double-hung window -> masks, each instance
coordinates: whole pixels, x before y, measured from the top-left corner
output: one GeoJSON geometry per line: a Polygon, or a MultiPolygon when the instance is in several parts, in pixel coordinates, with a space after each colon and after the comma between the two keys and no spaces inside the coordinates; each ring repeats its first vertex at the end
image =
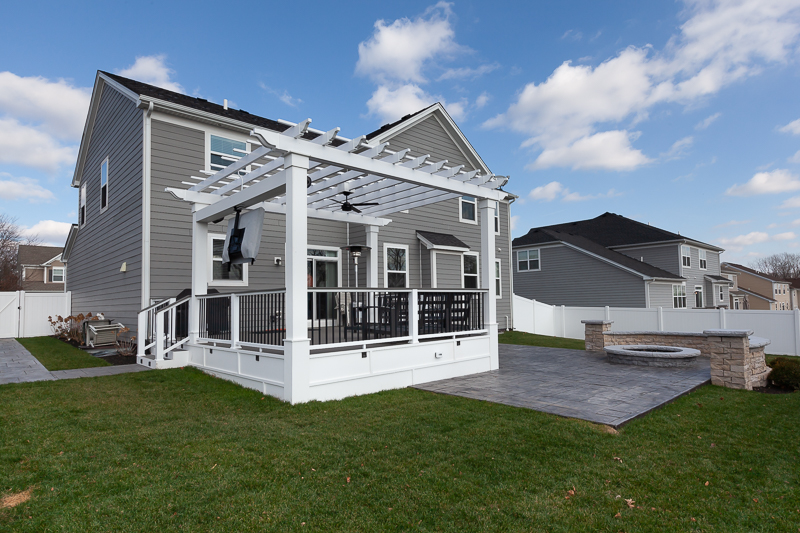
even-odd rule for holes
{"type": "Polygon", "coordinates": [[[698,250],[699,254],[699,266],[700,270],[707,270],[707,259],[706,250],[700,249],[698,250]]]}
{"type": "Polygon", "coordinates": [[[384,265],[385,269],[385,288],[408,288],[408,247],[404,245],[397,245],[385,244],[385,261],[384,265]]]}
{"type": "Polygon", "coordinates": [[[211,252],[211,276],[210,285],[247,285],[248,275],[248,264],[232,264],[228,269],[229,265],[224,263],[222,258],[225,241],[225,235],[219,234],[210,234],[209,237],[211,252]]]}
{"type": "Polygon", "coordinates": [[[86,196],[86,184],[83,184],[80,189],[79,219],[79,226],[82,227],[86,224],[86,215],[87,217],[86,208],[86,196]]]}
{"type": "Polygon", "coordinates": [[[500,232],[500,206],[499,201],[495,201],[494,214],[494,228],[495,234],[499,234],[500,232]]]}
{"type": "Polygon", "coordinates": [[[501,270],[501,260],[497,259],[495,261],[495,288],[496,298],[500,299],[502,296],[501,270]]]}
{"type": "Polygon", "coordinates": [[[537,248],[532,250],[517,251],[518,272],[529,271],[540,271],[540,252],[537,248]]]}
{"type": "Polygon", "coordinates": [[[472,253],[462,255],[462,260],[463,288],[468,289],[474,289],[479,287],[478,282],[478,258],[477,254],[470,254],[472,253]]]}
{"type": "Polygon", "coordinates": [[[687,307],[686,290],[686,286],[683,284],[672,284],[673,296],[673,308],[678,308],[683,309],[687,307]]]}
{"type": "Polygon", "coordinates": [[[477,199],[469,196],[461,196],[459,202],[459,220],[462,222],[477,224],[477,199]]]}
{"type": "Polygon", "coordinates": [[[109,161],[107,157],[101,165],[100,188],[101,211],[105,210],[108,206],[108,179],[109,161]]]}
{"type": "MultiPolygon", "coordinates": [[[[219,171],[247,154],[247,143],[226,138],[214,135],[210,135],[210,157],[209,162],[211,171],[219,171]]],[[[246,174],[246,168],[239,171],[240,176],[246,174]]]]}
{"type": "Polygon", "coordinates": [[[724,301],[724,294],[725,296],[724,286],[720,285],[719,288],[719,301],[722,302],[724,301]]]}
{"type": "Polygon", "coordinates": [[[682,245],[681,247],[682,261],[682,265],[685,267],[691,267],[691,254],[690,247],[682,245]]]}
{"type": "Polygon", "coordinates": [[[51,272],[51,279],[50,281],[59,283],[64,282],[64,267],[52,267],[51,272]]]}

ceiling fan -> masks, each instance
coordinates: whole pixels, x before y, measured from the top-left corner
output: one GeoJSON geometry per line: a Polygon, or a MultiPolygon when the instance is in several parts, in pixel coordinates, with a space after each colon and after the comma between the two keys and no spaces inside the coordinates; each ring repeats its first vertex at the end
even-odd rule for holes
{"type": "Polygon", "coordinates": [[[348,199],[352,192],[350,191],[345,191],[341,193],[345,196],[344,202],[338,202],[337,200],[333,200],[333,201],[341,204],[341,210],[347,212],[355,212],[360,214],[363,212],[358,209],[358,207],[369,206],[376,206],[380,204],[376,203],[350,203],[348,199]]]}

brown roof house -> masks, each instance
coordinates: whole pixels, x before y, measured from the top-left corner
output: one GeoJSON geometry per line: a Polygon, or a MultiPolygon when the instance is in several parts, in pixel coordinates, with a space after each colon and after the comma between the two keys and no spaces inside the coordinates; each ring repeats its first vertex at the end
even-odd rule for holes
{"type": "Polygon", "coordinates": [[[27,245],[20,245],[18,251],[19,276],[23,290],[30,292],[65,292],[66,266],[61,260],[62,247],[27,245]]]}
{"type": "MultiPolygon", "coordinates": [[[[742,304],[740,308],[759,310],[792,310],[790,282],[750,268],[739,264],[725,262],[720,269],[727,277],[736,276],[737,291],[732,292],[731,298],[740,297],[742,304]]],[[[732,304],[733,309],[737,307],[732,304]]]]}

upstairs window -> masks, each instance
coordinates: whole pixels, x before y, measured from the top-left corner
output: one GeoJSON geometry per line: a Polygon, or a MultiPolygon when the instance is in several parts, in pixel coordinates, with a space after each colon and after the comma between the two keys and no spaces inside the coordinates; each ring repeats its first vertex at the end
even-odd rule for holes
{"type": "Polygon", "coordinates": [[[101,211],[105,210],[108,206],[108,167],[109,161],[107,157],[101,165],[100,193],[101,203],[101,211]]]}
{"type": "Polygon", "coordinates": [[[82,227],[86,224],[86,184],[82,185],[80,190],[79,219],[79,226],[82,227]]]}
{"type": "Polygon", "coordinates": [[[476,198],[468,196],[462,196],[459,201],[459,218],[461,222],[477,224],[477,202],[476,198]]]}
{"type": "Polygon", "coordinates": [[[499,201],[497,201],[496,203],[495,201],[494,216],[494,228],[495,234],[499,234],[500,232],[500,219],[499,215],[500,211],[499,206],[499,201]]]}
{"type": "MultiPolygon", "coordinates": [[[[247,154],[247,143],[213,135],[210,135],[210,171],[215,172],[221,170],[242,157],[247,154]]],[[[240,176],[246,174],[247,170],[243,169],[239,171],[240,176]]]]}
{"type": "Polygon", "coordinates": [[[700,249],[698,250],[699,254],[699,268],[702,270],[707,270],[707,261],[706,250],[700,249]]]}
{"type": "Polygon", "coordinates": [[[386,244],[385,253],[385,287],[390,288],[408,288],[408,247],[401,245],[392,245],[386,244]]]}
{"type": "Polygon", "coordinates": [[[681,284],[682,285],[672,285],[673,293],[673,308],[685,309],[687,307],[686,294],[686,286],[681,284]]]}
{"type": "Polygon", "coordinates": [[[64,267],[52,267],[51,271],[50,280],[51,282],[55,282],[59,283],[64,282],[64,267]]]}
{"type": "Polygon", "coordinates": [[[464,254],[462,263],[463,279],[463,287],[466,289],[473,289],[478,288],[478,256],[473,254],[464,254]]]}
{"type": "Polygon", "coordinates": [[[691,254],[689,246],[681,246],[682,262],[683,267],[691,267],[691,254]]]}
{"type": "Polygon", "coordinates": [[[517,251],[518,269],[519,272],[528,271],[540,271],[540,253],[538,249],[534,250],[517,251]]]}

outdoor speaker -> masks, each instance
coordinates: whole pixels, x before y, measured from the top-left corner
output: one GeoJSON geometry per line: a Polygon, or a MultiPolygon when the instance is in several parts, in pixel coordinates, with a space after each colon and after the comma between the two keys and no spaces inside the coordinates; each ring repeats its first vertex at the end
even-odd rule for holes
{"type": "Polygon", "coordinates": [[[236,264],[254,263],[260,247],[265,212],[261,207],[240,215],[238,211],[235,218],[229,221],[222,257],[223,263],[236,264]]]}

